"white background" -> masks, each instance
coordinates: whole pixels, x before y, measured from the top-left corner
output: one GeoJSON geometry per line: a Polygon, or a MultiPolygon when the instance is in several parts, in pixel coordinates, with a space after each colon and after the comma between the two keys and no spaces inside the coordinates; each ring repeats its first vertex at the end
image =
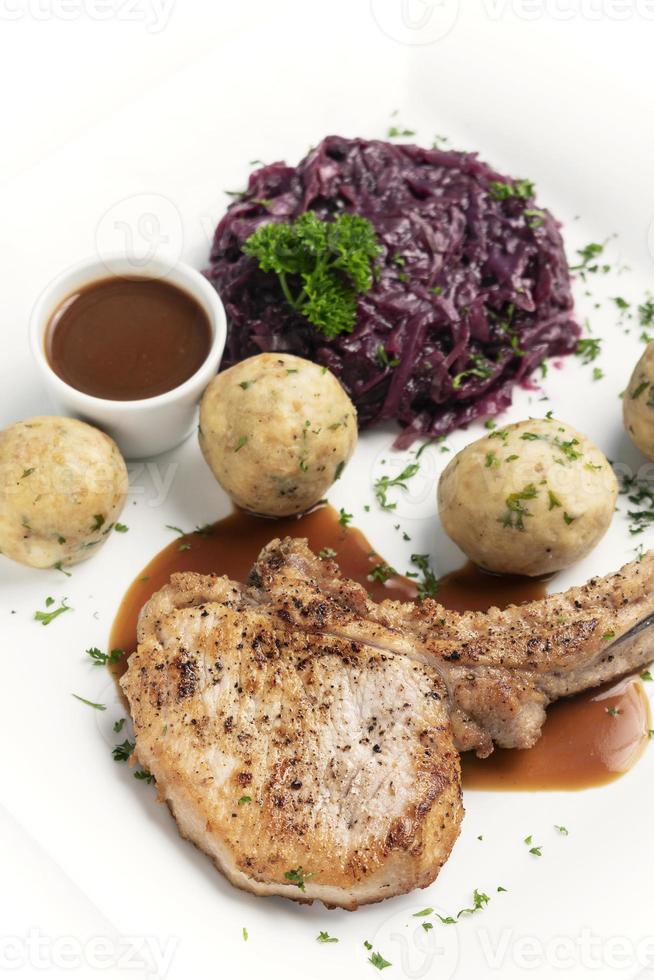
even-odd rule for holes
{"type": "MultiPolygon", "coordinates": [[[[88,254],[130,244],[115,240],[116,222],[127,221],[138,247],[147,248],[150,225],[138,221],[154,213],[165,248],[202,268],[213,228],[228,200],[222,191],[243,187],[250,160],[297,159],[326,133],[384,137],[392,110],[428,144],[437,132],[514,174],[535,180],[541,201],[564,220],[568,251],[618,232],[609,247],[614,271],[593,287],[595,295],[641,300],[652,283],[654,4],[626,0],[474,2],[399,0],[248,0],[239,3],[0,0],[0,70],[2,74],[0,426],[49,409],[30,359],[26,329],[35,298],[62,267],[88,254]]],[[[191,440],[179,450],[132,471],[132,490],[124,519],[131,529],[70,578],[0,562],[2,780],[0,784],[0,971],[17,976],[146,976],[130,963],[126,936],[155,944],[173,957],[161,974],[172,978],[373,976],[362,942],[370,939],[393,963],[385,977],[636,977],[654,957],[651,899],[652,753],[611,787],[577,794],[467,794],[464,833],[432,889],[350,914],[254,898],[233,890],[191,846],[180,841],[167,811],[154,803],[154,793],[111,760],[112,722],[121,713],[106,675],[83,661],[86,646],[105,647],[112,617],[126,584],[171,536],[164,524],[192,527],[227,513],[227,505],[191,440]],[[488,909],[458,926],[422,933],[409,914],[428,904],[450,913],[467,904],[476,886],[492,895],[488,909]],[[45,629],[31,619],[47,595],[67,596],[74,609],[45,629]],[[89,961],[88,940],[109,944],[104,970],[89,961]],[[110,706],[102,715],[72,700],[72,690],[110,706]],[[529,832],[544,847],[541,860],[530,856],[522,841],[529,832]],[[319,928],[339,936],[338,946],[314,943],[319,928]],[[571,836],[557,837],[553,824],[567,824],[571,836]]],[[[571,361],[546,380],[547,405],[539,392],[519,392],[508,419],[553,410],[594,438],[612,459],[638,469],[643,462],[622,433],[619,397],[641,348],[636,331],[625,336],[609,300],[597,311],[578,283],[579,311],[603,337],[603,381],[593,383],[589,369],[571,361]]],[[[437,527],[434,482],[446,456],[426,452],[424,469],[397,510],[415,540],[405,547],[385,514],[364,512],[374,474],[403,465],[390,451],[391,430],[368,435],[330,500],[347,507],[385,557],[404,571],[410,549],[429,553],[439,573],[461,561],[437,527]]],[[[555,582],[557,588],[618,567],[634,553],[622,514],[594,555],[555,582]]],[[[474,427],[447,440],[454,451],[479,434],[474,427]]]]}

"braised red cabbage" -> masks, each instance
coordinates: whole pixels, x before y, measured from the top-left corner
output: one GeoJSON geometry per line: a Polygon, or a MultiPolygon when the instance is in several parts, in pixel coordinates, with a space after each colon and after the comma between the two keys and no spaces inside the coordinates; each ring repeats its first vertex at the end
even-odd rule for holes
{"type": "Polygon", "coordinates": [[[246,193],[231,205],[216,229],[207,275],[223,299],[229,323],[223,368],[262,351],[291,352],[328,366],[340,379],[358,408],[360,426],[395,418],[403,428],[396,444],[407,447],[418,437],[440,436],[478,417],[495,415],[510,405],[513,386],[527,377],[546,357],[573,352],[580,331],[574,320],[569,274],[558,224],[549,212],[536,207],[531,184],[504,176],[470,153],[329,136],[294,168],[280,162],[261,167],[250,176],[246,193]],[[354,332],[327,339],[285,302],[275,274],[261,272],[256,260],[242,253],[242,244],[262,222],[291,220],[309,209],[325,220],[343,211],[361,214],[373,224],[382,248],[378,275],[370,292],[360,295],[354,332]]]}

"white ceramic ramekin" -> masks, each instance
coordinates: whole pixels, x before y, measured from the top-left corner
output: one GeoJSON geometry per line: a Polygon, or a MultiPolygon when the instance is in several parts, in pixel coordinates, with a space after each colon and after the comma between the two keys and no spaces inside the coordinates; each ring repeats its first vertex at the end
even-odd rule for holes
{"type": "Polygon", "coordinates": [[[132,460],[153,456],[175,447],[188,436],[197,424],[197,406],[204,390],[217,371],[222,357],[226,336],[226,319],[222,302],[213,287],[198,271],[180,261],[173,267],[156,259],[144,266],[138,265],[138,273],[127,255],[82,260],[57,277],[43,292],[35,305],[30,322],[30,341],[33,354],[48,391],[61,412],[94,424],[115,439],[124,456],[132,460]],[[198,301],[207,314],[212,329],[212,342],[207,358],[198,370],[181,385],[160,395],[139,400],[120,401],[100,398],[86,394],[69,385],[54,372],[47,359],[45,351],[45,332],[52,315],[63,300],[80,287],[117,275],[160,278],[186,291],[198,301]]]}

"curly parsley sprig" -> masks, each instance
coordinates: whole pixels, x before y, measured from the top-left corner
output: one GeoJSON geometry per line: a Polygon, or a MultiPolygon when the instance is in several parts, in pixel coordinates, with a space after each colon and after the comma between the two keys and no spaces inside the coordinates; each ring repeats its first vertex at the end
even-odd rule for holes
{"type": "Polygon", "coordinates": [[[372,224],[361,215],[341,214],[332,221],[325,221],[309,210],[292,222],[268,222],[261,225],[243,244],[244,253],[256,259],[263,271],[276,273],[283,293],[288,303],[329,338],[353,330],[356,322],[357,294],[368,291],[372,286],[374,264],[381,251],[372,224]]]}

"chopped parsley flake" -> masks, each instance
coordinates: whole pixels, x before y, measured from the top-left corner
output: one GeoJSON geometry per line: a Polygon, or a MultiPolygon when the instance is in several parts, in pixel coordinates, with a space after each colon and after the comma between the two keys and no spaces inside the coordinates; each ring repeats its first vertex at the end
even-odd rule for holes
{"type": "Polygon", "coordinates": [[[136,770],[133,775],[135,779],[146,782],[149,785],[156,782],[154,775],[147,770],[142,768],[136,770]]]}
{"type": "Polygon", "coordinates": [[[396,125],[391,125],[387,131],[387,135],[389,138],[406,137],[416,136],[416,133],[414,130],[404,127],[396,125]]]}
{"type": "Polygon", "coordinates": [[[496,200],[500,201],[509,199],[515,197],[527,200],[535,195],[535,188],[533,183],[528,180],[520,180],[512,183],[497,181],[490,181],[489,186],[491,196],[496,200]]]}
{"type": "Polygon", "coordinates": [[[392,965],[392,963],[384,958],[379,952],[372,952],[371,956],[370,956],[368,961],[380,971],[392,965]]]}
{"type": "Polygon", "coordinates": [[[321,560],[330,559],[336,557],[337,553],[333,548],[325,547],[319,551],[318,556],[321,560]]]}
{"type": "Polygon", "coordinates": [[[96,666],[101,666],[107,664],[114,664],[118,662],[124,654],[124,651],[120,649],[113,649],[109,654],[105,653],[94,647],[86,650],[86,653],[91,659],[96,666]]]}
{"type": "Polygon", "coordinates": [[[135,747],[135,743],[127,740],[114,746],[112,750],[112,756],[114,761],[121,762],[127,761],[130,757],[135,747]]]}
{"type": "Polygon", "coordinates": [[[106,705],[100,703],[96,703],[74,693],[73,692],[72,696],[84,704],[97,710],[104,711],[106,710],[106,705]]]}
{"type": "Polygon", "coordinates": [[[396,570],[391,566],[384,562],[380,562],[371,569],[369,576],[372,580],[383,584],[391,577],[397,574],[396,570]]]}
{"type": "Polygon", "coordinates": [[[431,568],[428,554],[411,554],[411,561],[420,571],[422,575],[422,579],[418,585],[418,592],[421,599],[428,597],[433,597],[437,592],[439,584],[439,580],[431,568]]]}
{"type": "Polygon", "coordinates": [[[558,497],[550,490],[548,490],[549,505],[548,509],[551,510],[555,508],[560,508],[562,505],[558,497]]]}
{"type": "Polygon", "coordinates": [[[642,327],[654,326],[654,298],[649,295],[644,302],[638,306],[638,310],[639,322],[642,327]]]}
{"type": "Polygon", "coordinates": [[[601,341],[599,338],[591,337],[589,338],[583,338],[578,341],[575,352],[581,359],[584,365],[589,364],[597,358],[601,352],[601,341]]]}
{"type": "Polygon", "coordinates": [[[464,380],[468,377],[477,377],[481,379],[485,379],[491,376],[493,372],[493,366],[483,357],[474,353],[470,355],[470,362],[473,366],[455,375],[452,380],[452,386],[455,390],[460,388],[464,380]]]}
{"type": "Polygon", "coordinates": [[[393,487],[397,487],[407,490],[406,481],[412,478],[419,471],[420,465],[416,462],[408,464],[396,477],[383,476],[374,482],[374,493],[381,508],[388,511],[396,509],[397,504],[394,502],[389,502],[387,494],[389,489],[393,487]]]}
{"type": "Polygon", "coordinates": [[[654,522],[654,490],[646,479],[640,479],[636,476],[631,477],[621,476],[620,493],[626,495],[628,502],[636,508],[627,511],[627,515],[630,521],[629,526],[629,531],[632,536],[642,533],[648,526],[654,522]]]}
{"type": "Polygon", "coordinates": [[[538,493],[534,483],[529,483],[522,490],[510,494],[506,499],[507,513],[497,520],[505,527],[512,528],[520,531],[524,530],[524,518],[534,515],[523,505],[522,501],[534,499],[538,493]]]}
{"type": "Polygon", "coordinates": [[[575,438],[566,441],[556,437],[554,440],[554,444],[559,448],[568,461],[574,461],[582,457],[582,453],[575,449],[574,447],[579,445],[579,441],[575,438]]]}
{"type": "Polygon", "coordinates": [[[542,856],[542,845],[535,846],[531,846],[533,842],[532,835],[528,835],[524,840],[524,842],[529,848],[529,853],[533,855],[538,857],[542,856]]]}
{"type": "Polygon", "coordinates": [[[247,444],[248,440],[248,436],[241,436],[238,440],[236,445],[233,452],[238,452],[247,444]]]}
{"type": "Polygon", "coordinates": [[[435,914],[443,924],[450,925],[454,924],[463,916],[471,915],[483,909],[490,901],[490,897],[477,889],[473,891],[473,904],[469,907],[463,908],[458,911],[455,916],[442,916],[438,913],[435,914]]]}
{"type": "Polygon", "coordinates": [[[339,942],[338,938],[329,935],[329,933],[325,931],[320,931],[317,937],[316,936],[316,941],[323,944],[331,944],[339,942]]]}
{"type": "Polygon", "coordinates": [[[340,508],[339,513],[339,524],[344,527],[348,527],[353,518],[352,514],[348,513],[342,508],[340,508]]]}
{"type": "MultiPolygon", "coordinates": [[[[73,608],[66,604],[66,600],[63,599],[60,606],[57,608],[48,612],[36,611],[34,615],[34,620],[39,622],[44,626],[48,625],[59,616],[73,608]]],[[[50,607],[54,604],[54,600],[52,597],[48,597],[45,602],[46,607],[50,607]]]]}
{"type": "MultiPolygon", "coordinates": [[[[578,271],[582,279],[585,279],[588,273],[595,273],[599,271],[600,267],[596,260],[604,251],[604,244],[596,243],[593,242],[576,251],[580,258],[578,264],[570,266],[570,271],[578,271]]],[[[608,266],[602,266],[603,271],[607,270],[608,266]]]]}
{"type": "Polygon", "coordinates": [[[284,877],[290,882],[298,887],[301,891],[305,892],[305,881],[314,876],[314,872],[305,872],[300,865],[298,868],[290,870],[284,873],[284,877]]]}
{"type": "Polygon", "coordinates": [[[523,210],[523,215],[531,219],[528,224],[531,229],[535,229],[543,225],[545,218],[545,212],[540,209],[534,208],[523,210]]]}
{"type": "Polygon", "coordinates": [[[397,367],[400,363],[400,358],[396,357],[389,357],[384,345],[382,344],[377,347],[376,356],[381,366],[388,368],[392,368],[397,367]]]}

